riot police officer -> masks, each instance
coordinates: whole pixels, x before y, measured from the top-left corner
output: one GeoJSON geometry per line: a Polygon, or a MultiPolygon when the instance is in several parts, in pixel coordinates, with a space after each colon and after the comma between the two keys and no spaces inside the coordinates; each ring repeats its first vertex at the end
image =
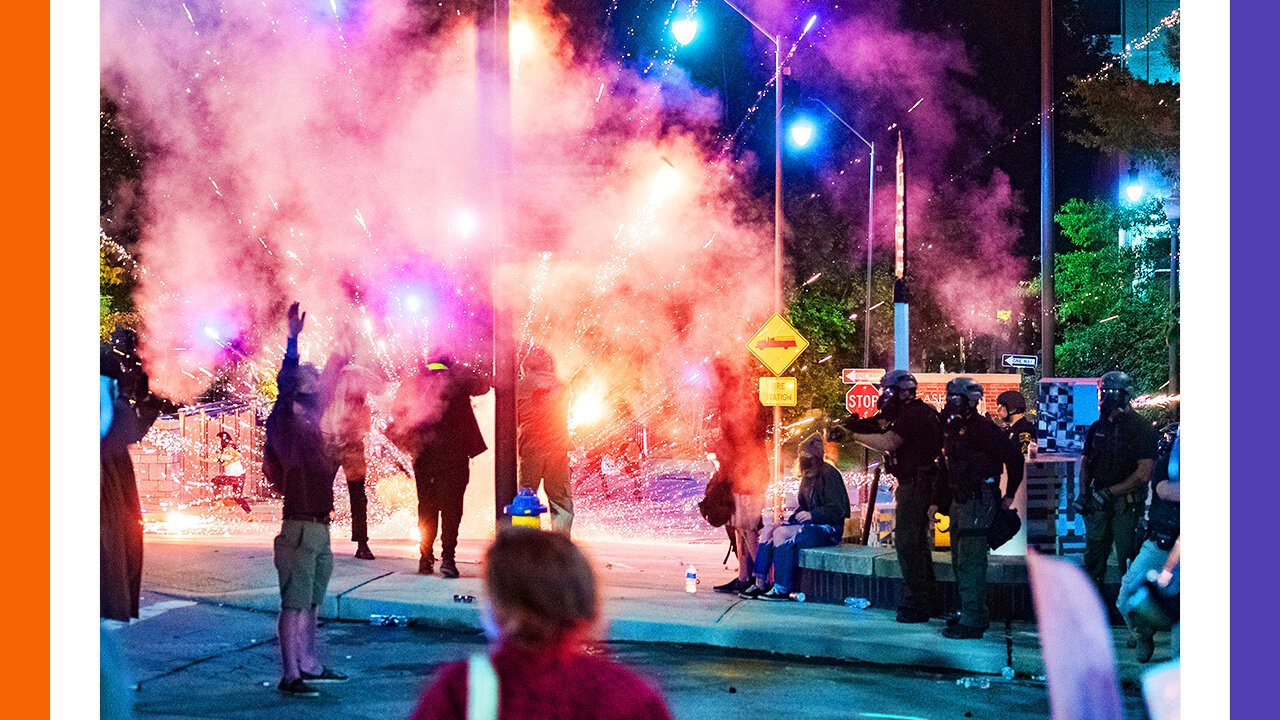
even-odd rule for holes
{"type": "MultiPolygon", "coordinates": [[[[1138,554],[1123,577],[1117,601],[1117,606],[1131,630],[1138,662],[1144,663],[1150,660],[1154,651],[1154,633],[1161,629],[1174,629],[1173,644],[1174,657],[1178,656],[1178,636],[1176,623],[1172,628],[1158,626],[1140,609],[1141,601],[1140,591],[1149,576],[1169,564],[1169,557],[1180,535],[1180,433],[1176,429],[1167,446],[1161,443],[1154,471],[1153,492],[1148,512],[1146,533],[1138,554]]],[[[1164,585],[1164,591],[1174,597],[1179,591],[1176,571],[1164,585]]]]}
{"type": "Polygon", "coordinates": [[[939,608],[931,549],[926,536],[938,477],[936,461],[941,450],[942,436],[938,413],[928,404],[916,397],[917,381],[907,370],[892,370],[883,375],[877,415],[866,419],[850,418],[832,428],[828,437],[834,441],[853,440],[873,449],[887,454],[886,469],[897,479],[896,504],[895,550],[903,578],[902,590],[896,617],[898,623],[925,623],[939,608]]]}
{"type": "Polygon", "coordinates": [[[1100,384],[1100,419],[1091,425],[1086,437],[1080,472],[1081,492],[1076,507],[1085,516],[1086,542],[1084,565],[1087,573],[1102,594],[1108,557],[1113,544],[1122,573],[1138,552],[1137,527],[1146,499],[1146,490],[1153,472],[1157,447],[1157,435],[1152,425],[1131,408],[1131,382],[1128,374],[1112,370],[1102,376],[1100,384]]]}
{"type": "Polygon", "coordinates": [[[1030,448],[1036,441],[1036,429],[1025,416],[1027,408],[1026,400],[1020,392],[1013,390],[1009,390],[1002,393],[997,397],[995,414],[994,418],[999,425],[1003,427],[1010,438],[1019,445],[1021,451],[1025,456],[1030,448]]]}
{"type": "Polygon", "coordinates": [[[978,412],[983,393],[983,387],[972,378],[960,377],[947,382],[947,402],[943,411],[944,455],[949,495],[940,493],[936,499],[941,504],[950,501],[952,563],[961,605],[960,616],[949,621],[942,635],[957,639],[980,639],[989,625],[989,616],[986,601],[986,583],[989,547],[987,537],[997,506],[1010,507],[1023,477],[1023,458],[1019,448],[993,421],[978,412]],[[999,482],[1002,466],[1007,473],[1008,486],[1001,500],[999,482]]]}

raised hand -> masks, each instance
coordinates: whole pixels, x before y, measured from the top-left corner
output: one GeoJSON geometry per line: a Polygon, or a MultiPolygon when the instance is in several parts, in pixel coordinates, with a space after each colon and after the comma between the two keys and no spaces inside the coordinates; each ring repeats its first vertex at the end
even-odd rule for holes
{"type": "Polygon", "coordinates": [[[295,338],[299,335],[303,327],[306,315],[306,312],[300,312],[300,303],[296,301],[290,305],[288,312],[288,322],[289,336],[295,338]]]}

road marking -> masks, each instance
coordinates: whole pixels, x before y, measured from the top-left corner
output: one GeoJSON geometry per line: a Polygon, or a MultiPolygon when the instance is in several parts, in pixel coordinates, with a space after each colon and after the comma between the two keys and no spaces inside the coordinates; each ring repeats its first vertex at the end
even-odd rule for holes
{"type": "Polygon", "coordinates": [[[169,600],[140,607],[138,621],[150,619],[167,611],[196,605],[195,601],[183,600],[169,600]]]}
{"type": "MultiPolygon", "coordinates": [[[[147,620],[170,610],[196,605],[195,601],[181,600],[168,600],[139,607],[139,616],[135,622],[147,620]]],[[[105,629],[114,631],[128,626],[130,623],[126,621],[106,620],[100,620],[101,624],[105,629]]]]}

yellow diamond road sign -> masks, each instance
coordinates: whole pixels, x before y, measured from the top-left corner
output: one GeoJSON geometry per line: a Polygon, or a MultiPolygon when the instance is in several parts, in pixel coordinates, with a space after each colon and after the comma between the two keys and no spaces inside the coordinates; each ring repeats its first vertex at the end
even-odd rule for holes
{"type": "Polygon", "coordinates": [[[808,343],[785,319],[775,313],[751,339],[747,344],[748,349],[775,375],[781,375],[807,347],[808,343]]]}

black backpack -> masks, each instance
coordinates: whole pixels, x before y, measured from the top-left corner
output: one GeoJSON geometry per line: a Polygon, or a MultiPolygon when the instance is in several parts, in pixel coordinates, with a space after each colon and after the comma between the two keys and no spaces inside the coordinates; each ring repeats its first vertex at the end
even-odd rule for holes
{"type": "Polygon", "coordinates": [[[732,485],[724,475],[717,471],[708,482],[703,499],[698,502],[698,509],[703,518],[713,527],[720,527],[726,525],[732,517],[734,509],[734,502],[732,485]]]}

